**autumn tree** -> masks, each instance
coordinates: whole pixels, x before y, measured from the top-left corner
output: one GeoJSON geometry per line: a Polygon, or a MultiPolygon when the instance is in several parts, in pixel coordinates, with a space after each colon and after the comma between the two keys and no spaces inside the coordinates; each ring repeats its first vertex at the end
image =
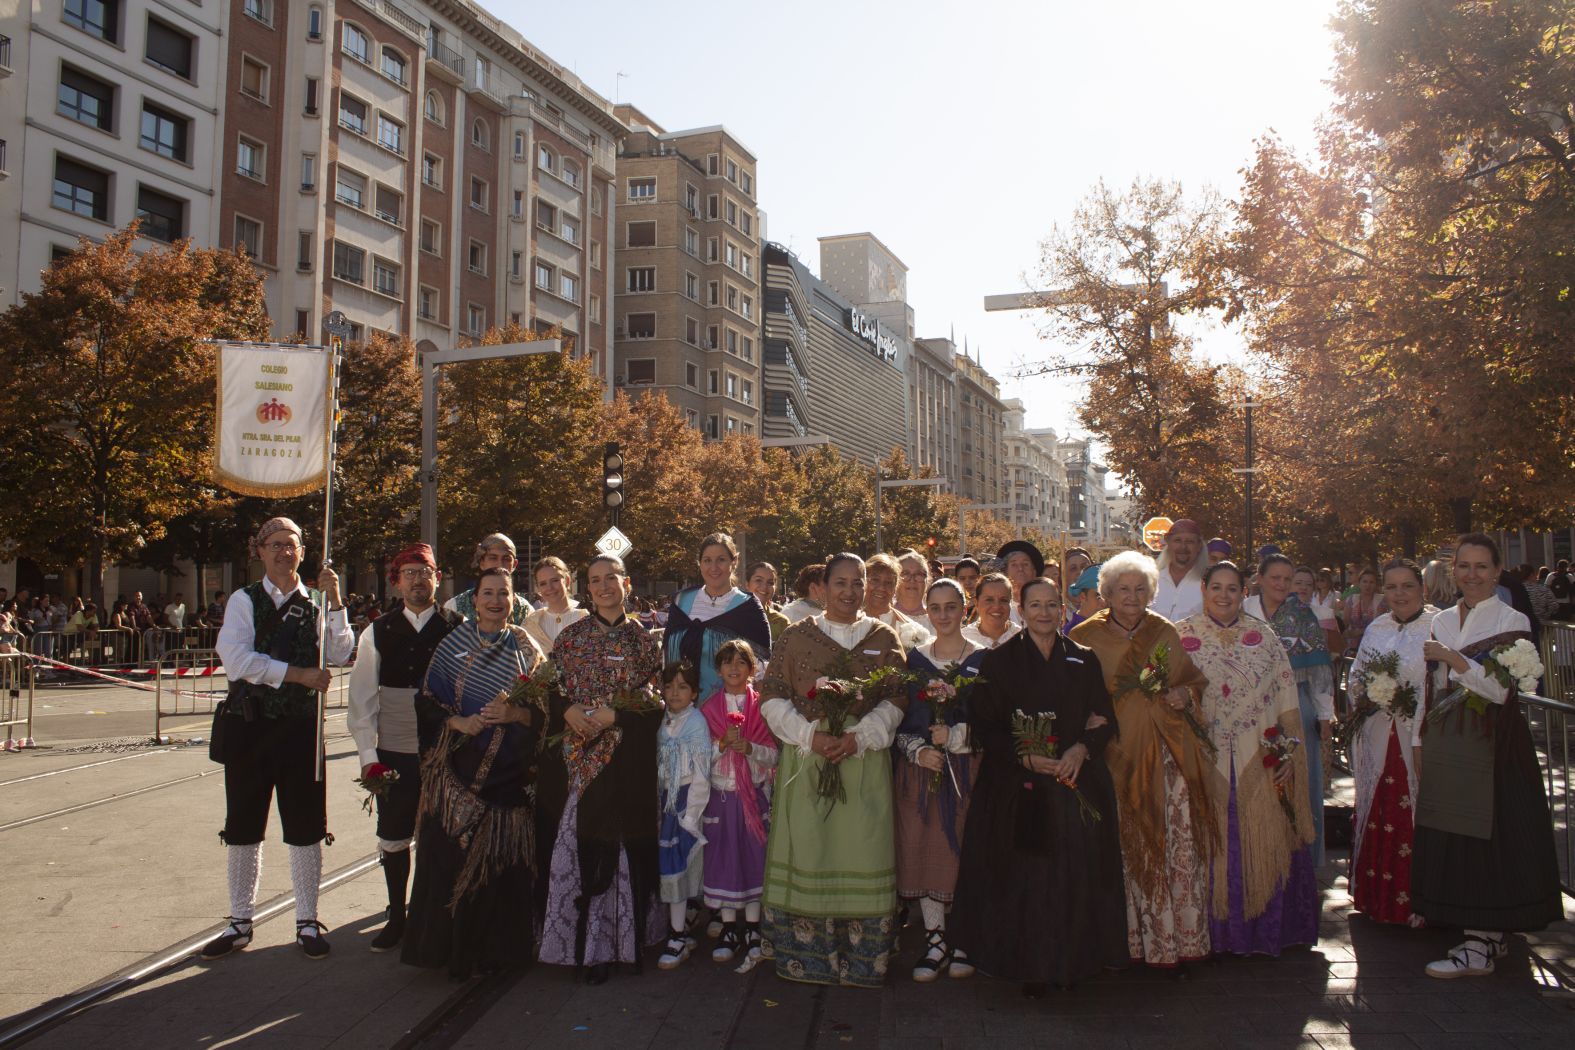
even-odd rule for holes
{"type": "Polygon", "coordinates": [[[421,379],[413,345],[406,339],[375,333],[368,341],[346,346],[340,381],[341,423],[335,473],[335,549],[343,563],[376,566],[380,594],[384,585],[386,560],[415,538],[419,525],[421,434],[421,379]]]}
{"type": "MultiPolygon", "coordinates": [[[[438,426],[439,562],[452,571],[465,572],[475,541],[493,531],[507,532],[520,544],[529,536],[539,537],[545,549],[558,552],[570,560],[590,550],[600,512],[602,385],[586,363],[563,352],[447,365],[442,369],[438,426]]],[[[531,330],[514,326],[486,333],[481,342],[490,345],[528,341],[544,337],[531,330]]]]}
{"type": "Polygon", "coordinates": [[[1261,143],[1247,176],[1227,257],[1233,272],[1233,314],[1244,320],[1253,350],[1269,366],[1282,427],[1274,449],[1302,505],[1359,539],[1367,534],[1407,550],[1446,529],[1569,521],[1575,489],[1575,418],[1567,407],[1575,381],[1575,258],[1567,248],[1575,237],[1575,109],[1575,23],[1564,3],[1478,4],[1362,0],[1343,4],[1337,17],[1336,108],[1322,133],[1317,158],[1301,158],[1272,137],[1261,143]]]}
{"type": "Polygon", "coordinates": [[[873,472],[834,446],[826,445],[791,451],[778,448],[764,449],[765,491],[762,512],[751,534],[752,556],[770,559],[789,577],[805,564],[822,561],[829,555],[846,550],[866,555],[874,552],[873,472]]]}
{"type": "Polygon", "coordinates": [[[1213,260],[1221,229],[1222,208],[1211,194],[1188,200],[1177,183],[1138,180],[1123,194],[1100,183],[1076,210],[1068,228],[1055,228],[1043,244],[1038,280],[1047,291],[1038,302],[1045,315],[1044,337],[1060,347],[1042,366],[1041,373],[1074,378],[1087,386],[1078,413],[1079,422],[1105,446],[1110,468],[1127,481],[1144,509],[1223,520],[1238,503],[1231,468],[1238,464],[1238,423],[1227,371],[1202,359],[1184,322],[1210,313],[1222,305],[1213,260]]]}
{"type": "Polygon", "coordinates": [[[56,567],[86,564],[93,597],[102,604],[104,569],[109,560],[134,560],[145,545],[161,537],[169,520],[202,502],[196,480],[206,475],[212,439],[216,352],[209,339],[266,339],[268,327],[260,277],[243,253],[195,248],[188,241],[139,252],[135,224],[97,244],[82,239],[76,251],[44,272],[42,288],[0,317],[0,401],[13,409],[0,415],[0,489],[27,494],[27,513],[9,515],[0,529],[1,556],[23,555],[56,567]]]}

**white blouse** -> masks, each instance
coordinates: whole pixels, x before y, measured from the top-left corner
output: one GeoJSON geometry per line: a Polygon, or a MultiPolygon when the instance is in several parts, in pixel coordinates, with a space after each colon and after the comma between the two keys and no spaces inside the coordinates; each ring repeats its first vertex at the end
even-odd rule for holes
{"type": "MultiPolygon", "coordinates": [[[[1361,693],[1357,678],[1371,658],[1390,652],[1399,653],[1400,684],[1410,684],[1415,690],[1420,715],[1427,674],[1423,648],[1431,633],[1433,621],[1440,611],[1426,604],[1415,619],[1403,624],[1399,623],[1391,612],[1384,613],[1366,628],[1357,654],[1348,671],[1348,688],[1353,700],[1361,693]]],[[[1409,743],[1416,735],[1420,719],[1394,716],[1400,742],[1409,743]]],[[[1386,743],[1388,735],[1386,726],[1380,736],[1386,743]]],[[[1407,766],[1411,765],[1411,756],[1405,755],[1407,766]]],[[[1373,718],[1383,718],[1381,713],[1373,718]]]]}
{"type": "MultiPolygon", "coordinates": [[[[748,763],[752,782],[758,784],[763,782],[769,770],[777,765],[779,752],[777,748],[752,742],[752,749],[745,757],[748,763]]],[[[720,762],[724,752],[714,751],[709,780],[713,789],[731,792],[738,790],[733,772],[734,764],[720,762]]],[[[729,713],[742,711],[746,700],[745,694],[723,693],[729,713]]]]}
{"type": "MultiPolygon", "coordinates": [[[[770,698],[761,703],[761,713],[779,740],[797,745],[803,752],[811,752],[817,724],[806,719],[788,698],[770,698]]],[[[883,701],[847,728],[854,736],[859,757],[869,750],[883,750],[890,747],[895,738],[895,732],[902,719],[902,711],[888,701],[883,701]]],[[[861,612],[851,624],[843,624],[830,620],[823,614],[810,617],[811,622],[825,635],[844,649],[852,650],[862,642],[878,622],[861,612]]]]}
{"type": "MultiPolygon", "coordinates": [[[[1530,624],[1524,614],[1514,609],[1495,596],[1490,596],[1474,606],[1466,607],[1463,602],[1439,612],[1432,621],[1432,637],[1451,649],[1459,651],[1480,640],[1509,632],[1529,632],[1530,624]],[[1461,608],[1470,608],[1462,624],[1460,613],[1461,608]]],[[[1454,686],[1461,686],[1497,704],[1504,704],[1509,690],[1484,669],[1480,663],[1468,659],[1468,668],[1463,674],[1441,664],[1435,671],[1435,697],[1440,699],[1454,686]]],[[[1422,746],[1419,718],[1413,743],[1422,746]]]]}

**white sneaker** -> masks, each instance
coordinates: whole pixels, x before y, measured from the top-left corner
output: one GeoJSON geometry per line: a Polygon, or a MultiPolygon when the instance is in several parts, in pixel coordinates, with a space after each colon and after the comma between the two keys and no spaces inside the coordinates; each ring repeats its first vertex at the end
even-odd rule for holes
{"type": "Polygon", "coordinates": [[[1450,979],[1467,976],[1490,976],[1495,970],[1495,959],[1505,953],[1503,940],[1495,941],[1469,934],[1465,941],[1451,950],[1445,959],[1432,962],[1426,966],[1425,971],[1428,976],[1443,979],[1450,979]]]}
{"type": "Polygon", "coordinates": [[[694,942],[688,937],[684,935],[671,934],[665,943],[657,964],[659,969],[666,970],[676,969],[688,958],[694,947],[694,942]]]}

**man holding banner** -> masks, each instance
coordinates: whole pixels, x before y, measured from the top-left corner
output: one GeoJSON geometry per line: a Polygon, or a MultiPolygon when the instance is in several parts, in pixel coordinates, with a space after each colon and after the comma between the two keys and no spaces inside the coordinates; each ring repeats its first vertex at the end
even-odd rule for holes
{"type": "MultiPolygon", "coordinates": [[[[215,725],[215,755],[225,766],[226,820],[219,837],[228,846],[229,928],[203,948],[203,958],[216,959],[250,943],[268,809],[275,793],[290,863],[296,906],[297,941],[310,959],[327,957],[326,927],[317,920],[317,900],[322,867],[321,842],[327,837],[325,781],[317,778],[319,694],[330,688],[331,674],[321,660],[319,608],[297,573],[305,554],[301,529],[288,518],[276,517],[262,524],[255,541],[256,554],[264,563],[266,577],[230,595],[216,646],[231,686],[224,713],[215,725]]],[[[344,664],[355,644],[334,571],[324,566],[317,578],[327,608],[326,661],[344,664]]]]}
{"type": "Polygon", "coordinates": [[[221,957],[250,944],[267,814],[275,793],[289,855],[296,906],[297,941],[309,959],[324,959],[330,950],[316,912],[322,865],[321,842],[327,838],[322,699],[332,680],[326,664],[346,662],[355,646],[336,576],[330,567],[338,359],[336,350],[227,342],[218,344],[214,478],[217,483],[244,494],[281,498],[325,490],[322,566],[318,573],[319,592],[307,591],[297,574],[305,554],[301,527],[281,516],[263,523],[256,537],[254,555],[263,562],[266,577],[229,596],[216,646],[231,688],[214,721],[210,755],[225,766],[226,818],[220,837],[227,846],[231,912],[227,929],[201,950],[207,960],[221,957]]]}

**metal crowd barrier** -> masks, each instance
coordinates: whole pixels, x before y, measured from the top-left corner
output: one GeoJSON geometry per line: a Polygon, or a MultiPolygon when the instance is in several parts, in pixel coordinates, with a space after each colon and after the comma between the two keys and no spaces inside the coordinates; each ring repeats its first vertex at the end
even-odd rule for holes
{"type": "Polygon", "coordinates": [[[181,649],[167,651],[155,665],[154,742],[162,742],[162,720],[171,717],[189,717],[199,715],[211,715],[218,700],[223,698],[228,688],[222,664],[216,651],[212,649],[181,649]]]}
{"type": "Polygon", "coordinates": [[[1569,703],[1575,703],[1575,625],[1559,622],[1549,622],[1542,625],[1541,643],[1542,657],[1545,670],[1544,691],[1550,698],[1569,703]]]}
{"type": "Polygon", "coordinates": [[[4,726],[6,733],[4,749],[8,751],[16,750],[23,745],[30,746],[33,738],[33,717],[35,665],[27,654],[19,651],[0,655],[0,725],[4,726]],[[19,738],[15,731],[17,726],[25,727],[19,738]]]}
{"type": "Polygon", "coordinates": [[[1540,696],[1522,697],[1521,709],[1529,724],[1534,742],[1543,763],[1543,771],[1562,886],[1565,892],[1575,894],[1575,836],[1571,824],[1572,802],[1570,733],[1575,704],[1540,696]]]}

